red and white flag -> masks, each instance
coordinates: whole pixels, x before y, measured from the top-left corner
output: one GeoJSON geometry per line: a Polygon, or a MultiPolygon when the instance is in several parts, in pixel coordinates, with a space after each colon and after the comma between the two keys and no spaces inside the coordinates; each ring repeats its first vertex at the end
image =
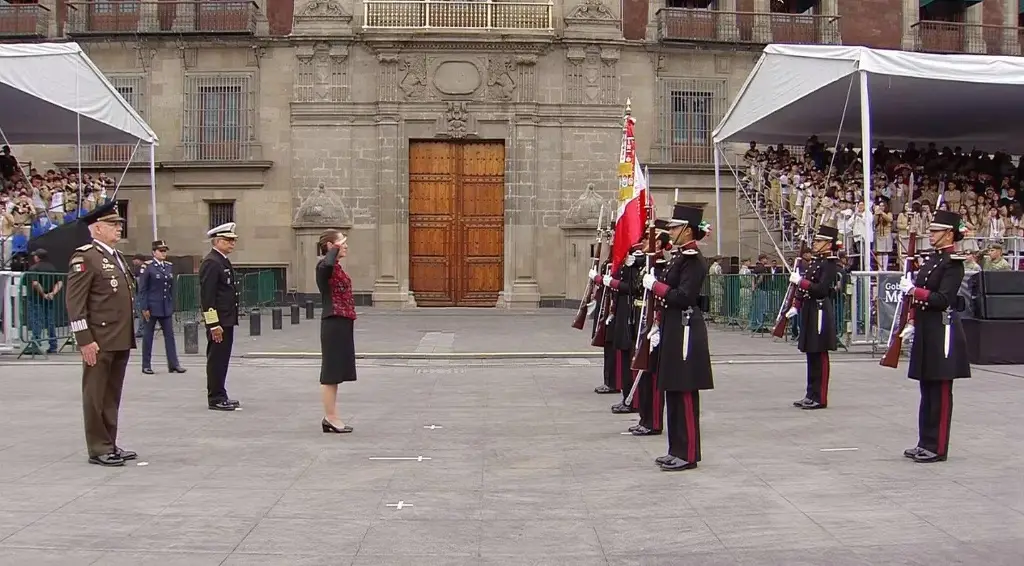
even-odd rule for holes
{"type": "Polygon", "coordinates": [[[632,246],[641,239],[648,221],[647,212],[648,186],[635,152],[634,124],[636,120],[629,114],[629,103],[627,100],[627,113],[625,118],[620,156],[618,206],[614,216],[615,226],[611,254],[611,267],[613,274],[630,252],[632,246]]]}

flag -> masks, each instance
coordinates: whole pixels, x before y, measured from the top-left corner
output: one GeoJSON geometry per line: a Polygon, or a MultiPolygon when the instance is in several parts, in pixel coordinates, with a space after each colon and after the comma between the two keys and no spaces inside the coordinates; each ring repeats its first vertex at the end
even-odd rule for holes
{"type": "Polygon", "coordinates": [[[623,132],[623,137],[620,154],[618,206],[614,216],[615,227],[611,253],[611,267],[613,274],[630,252],[632,245],[639,241],[643,234],[647,223],[647,181],[644,177],[640,164],[636,157],[635,150],[634,125],[635,121],[630,114],[628,100],[623,132]]]}

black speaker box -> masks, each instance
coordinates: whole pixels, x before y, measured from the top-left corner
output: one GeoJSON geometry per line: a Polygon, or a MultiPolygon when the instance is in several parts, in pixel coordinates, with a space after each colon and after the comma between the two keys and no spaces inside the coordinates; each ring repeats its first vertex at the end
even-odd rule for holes
{"type": "Polygon", "coordinates": [[[974,316],[979,319],[994,320],[1024,320],[1024,295],[998,295],[984,294],[975,296],[974,307],[974,316]]]}
{"type": "Polygon", "coordinates": [[[1010,271],[982,271],[977,279],[980,286],[976,292],[980,295],[1024,295],[1024,272],[1010,271]]]}

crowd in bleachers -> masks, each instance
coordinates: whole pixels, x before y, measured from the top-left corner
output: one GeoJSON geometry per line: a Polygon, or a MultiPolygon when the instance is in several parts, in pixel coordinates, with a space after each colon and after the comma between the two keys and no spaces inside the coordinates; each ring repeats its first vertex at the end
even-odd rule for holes
{"type": "Polygon", "coordinates": [[[903,151],[888,148],[882,141],[873,151],[870,202],[864,202],[861,152],[852,145],[832,149],[812,135],[803,148],[778,145],[761,149],[753,141],[744,156],[746,167],[743,181],[761,212],[782,217],[782,230],[794,241],[805,241],[822,223],[838,228],[848,253],[860,269],[899,269],[913,233],[917,250],[929,247],[927,229],[936,208],[958,212],[966,222],[968,236],[957,245],[984,269],[1011,269],[1007,256],[1016,264],[1024,257],[1024,218],[1021,182],[1024,177],[1024,160],[1001,152],[991,153],[977,149],[966,152],[960,147],[939,149],[933,142],[922,148],[911,142],[903,151]],[[872,250],[862,250],[866,238],[867,214],[871,215],[873,234],[872,250]]]}
{"type": "Polygon", "coordinates": [[[83,173],[81,180],[76,172],[65,169],[52,169],[40,171],[28,164],[19,161],[7,145],[0,149],[0,269],[9,268],[12,259],[24,255],[27,250],[29,240],[47,232],[86,213],[111,198],[115,189],[115,181],[104,173],[94,176],[83,173]]]}

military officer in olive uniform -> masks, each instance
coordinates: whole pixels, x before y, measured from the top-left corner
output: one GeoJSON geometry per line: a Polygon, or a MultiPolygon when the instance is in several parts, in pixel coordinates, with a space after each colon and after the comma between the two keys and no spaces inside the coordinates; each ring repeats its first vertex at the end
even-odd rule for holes
{"type": "Polygon", "coordinates": [[[919,420],[919,440],[916,446],[905,451],[905,456],[919,463],[939,462],[947,459],[953,399],[952,390],[953,380],[971,378],[966,338],[959,311],[964,307],[958,294],[965,271],[964,263],[965,257],[954,254],[954,243],[963,239],[967,228],[959,214],[939,209],[935,214],[929,229],[930,242],[934,251],[924,261],[913,280],[904,277],[899,288],[911,301],[912,311],[902,335],[905,342],[912,340],[908,373],[908,378],[919,381],[920,389],[919,420]]]}
{"type": "Polygon", "coordinates": [[[668,453],[655,460],[663,471],[678,471],[696,468],[701,458],[699,391],[714,389],[707,328],[702,312],[707,306],[707,297],[700,295],[708,272],[708,264],[698,247],[698,242],[708,235],[710,226],[702,220],[702,209],[676,203],[668,227],[672,245],[679,250],[665,269],[661,281],[654,273],[643,276],[642,284],[659,298],[661,319],[657,376],[659,386],[665,393],[668,441],[668,453]]]}
{"type": "Polygon", "coordinates": [[[71,328],[83,358],[83,377],[82,388],[85,435],[90,463],[105,466],[123,466],[126,461],[138,458],[136,453],[117,446],[118,416],[124,378],[131,351],[136,347],[133,316],[135,278],[130,262],[113,247],[121,238],[123,220],[117,212],[115,201],[95,209],[80,219],[88,225],[94,242],[77,248],[70,259],[66,293],[66,306],[71,328]]]}
{"type": "Polygon", "coordinates": [[[235,274],[228,256],[233,251],[238,237],[234,232],[236,224],[230,221],[207,232],[213,248],[201,263],[199,272],[200,286],[200,300],[207,334],[206,367],[209,410],[232,411],[241,406],[238,401],[230,399],[226,391],[226,379],[233,343],[233,332],[238,323],[238,300],[235,274]]]}
{"type": "Polygon", "coordinates": [[[830,376],[829,351],[836,351],[838,344],[835,310],[833,301],[839,269],[838,262],[838,229],[823,224],[819,229],[812,244],[812,257],[802,277],[796,270],[790,274],[790,282],[797,286],[797,291],[800,295],[798,349],[805,353],[807,362],[806,390],[804,398],[794,402],[794,406],[807,411],[827,408],[830,376]]]}
{"type": "Polygon", "coordinates": [[[146,261],[143,265],[138,278],[138,296],[144,327],[142,350],[142,373],[153,375],[151,362],[154,335],[157,322],[159,323],[164,340],[169,372],[174,373],[186,373],[185,369],[181,367],[177,356],[173,323],[175,295],[173,266],[167,259],[168,245],[162,240],[153,241],[153,259],[146,261]]]}

